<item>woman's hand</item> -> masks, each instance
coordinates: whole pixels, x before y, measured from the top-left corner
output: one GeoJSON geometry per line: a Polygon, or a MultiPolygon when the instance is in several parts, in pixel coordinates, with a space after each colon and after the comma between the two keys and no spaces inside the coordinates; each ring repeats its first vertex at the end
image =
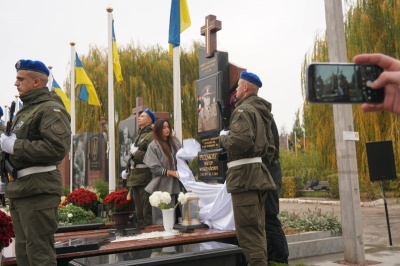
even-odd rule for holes
{"type": "Polygon", "coordinates": [[[168,170],[167,171],[167,176],[171,176],[179,179],[179,175],[178,171],[168,170]]]}

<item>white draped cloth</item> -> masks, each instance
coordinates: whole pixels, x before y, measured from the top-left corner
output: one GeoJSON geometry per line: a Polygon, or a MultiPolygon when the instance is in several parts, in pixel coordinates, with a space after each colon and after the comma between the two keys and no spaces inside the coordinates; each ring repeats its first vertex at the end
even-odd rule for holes
{"type": "Polygon", "coordinates": [[[235,230],[232,204],[230,192],[229,194],[226,189],[226,184],[209,184],[202,182],[197,182],[195,179],[191,170],[186,162],[191,162],[196,157],[201,149],[200,143],[193,139],[185,139],[183,142],[183,147],[176,153],[177,161],[177,167],[180,179],[186,190],[194,192],[199,197],[200,219],[202,223],[206,224],[211,228],[222,230],[235,230]]]}

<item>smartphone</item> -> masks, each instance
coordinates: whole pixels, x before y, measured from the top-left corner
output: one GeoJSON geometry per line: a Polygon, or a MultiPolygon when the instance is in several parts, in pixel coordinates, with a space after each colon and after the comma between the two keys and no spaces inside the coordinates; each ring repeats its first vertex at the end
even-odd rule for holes
{"type": "Polygon", "coordinates": [[[372,82],[378,78],[383,71],[383,69],[376,65],[355,64],[345,63],[311,63],[307,69],[307,88],[306,92],[308,101],[312,103],[326,103],[345,104],[343,103],[354,104],[364,103],[377,104],[383,102],[384,98],[384,88],[377,89],[373,89],[370,87],[372,82]]]}

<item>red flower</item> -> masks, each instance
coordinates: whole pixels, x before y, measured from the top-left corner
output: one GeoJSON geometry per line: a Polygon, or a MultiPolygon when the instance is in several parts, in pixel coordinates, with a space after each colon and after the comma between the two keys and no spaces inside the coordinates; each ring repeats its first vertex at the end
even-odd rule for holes
{"type": "Polygon", "coordinates": [[[65,200],[65,204],[71,203],[76,206],[80,207],[86,210],[90,210],[94,208],[95,205],[96,207],[97,201],[97,194],[87,189],[81,188],[80,188],[73,191],[69,194],[67,196],[65,200]]]}
{"type": "Polygon", "coordinates": [[[4,212],[0,210],[0,251],[4,248],[10,246],[8,245],[12,242],[12,238],[14,235],[13,226],[12,224],[11,217],[4,212]]]}
{"type": "Polygon", "coordinates": [[[128,190],[118,190],[113,192],[112,192],[105,197],[103,201],[106,205],[108,209],[114,212],[117,212],[130,211],[134,210],[134,203],[133,199],[127,200],[128,190]]]}

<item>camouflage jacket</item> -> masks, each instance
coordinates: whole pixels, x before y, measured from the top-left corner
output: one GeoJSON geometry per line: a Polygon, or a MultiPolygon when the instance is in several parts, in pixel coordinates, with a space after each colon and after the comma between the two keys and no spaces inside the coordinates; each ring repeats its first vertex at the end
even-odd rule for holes
{"type": "MultiPolygon", "coordinates": [[[[143,162],[146,151],[148,146],[152,140],[152,127],[153,126],[149,125],[145,127],[140,129],[139,129],[138,133],[134,141],[134,143],[138,148],[132,160],[132,156],[129,163],[128,162],[128,167],[131,165],[145,164],[143,162]]],[[[135,167],[133,171],[130,171],[129,177],[127,183],[127,187],[147,185],[152,179],[152,174],[149,168],[137,168],[135,167]]]]}
{"type": "Polygon", "coordinates": [[[220,136],[220,144],[228,151],[228,163],[234,161],[242,159],[260,157],[264,163],[251,163],[234,166],[229,168],[226,174],[227,191],[231,193],[236,193],[251,190],[275,190],[276,186],[266,166],[273,158],[275,149],[271,125],[273,117],[271,113],[271,104],[265,100],[255,95],[251,95],[238,102],[230,120],[230,131],[228,135],[220,136]]]}
{"type": "MultiPolygon", "coordinates": [[[[10,155],[10,161],[14,168],[20,170],[34,166],[48,166],[57,165],[63,160],[70,149],[71,138],[70,117],[61,100],[54,92],[49,92],[48,88],[44,87],[25,94],[20,97],[24,104],[22,109],[18,111],[13,122],[12,131],[17,138],[14,144],[14,154],[10,155]],[[24,119],[39,103],[40,107],[27,119],[24,119]]],[[[6,197],[13,198],[20,198],[40,194],[53,194],[61,196],[63,190],[61,175],[57,169],[52,171],[41,173],[35,173],[17,179],[13,182],[8,183],[6,190],[6,197]]]]}

